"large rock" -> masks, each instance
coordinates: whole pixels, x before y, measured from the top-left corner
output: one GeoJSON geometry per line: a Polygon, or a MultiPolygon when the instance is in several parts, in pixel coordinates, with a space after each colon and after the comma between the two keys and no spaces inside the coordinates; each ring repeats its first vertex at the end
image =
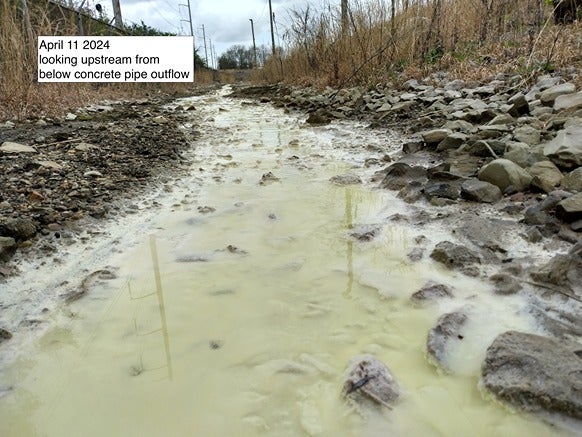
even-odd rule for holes
{"type": "Polygon", "coordinates": [[[468,135],[461,132],[454,132],[442,140],[437,146],[437,151],[442,151],[452,149],[457,149],[468,140],[468,135]]]}
{"type": "Polygon", "coordinates": [[[436,245],[430,256],[432,259],[444,265],[450,269],[459,269],[463,272],[472,276],[476,276],[478,272],[474,265],[481,262],[479,256],[465,246],[455,244],[448,241],[443,241],[436,245]]]}
{"type": "Polygon", "coordinates": [[[432,129],[434,130],[425,131],[420,133],[421,137],[422,137],[424,142],[428,145],[432,145],[437,144],[444,140],[448,136],[453,132],[447,129],[432,129]]]}
{"type": "Polygon", "coordinates": [[[436,326],[429,331],[427,338],[427,354],[429,362],[450,373],[450,368],[447,361],[448,350],[451,342],[457,342],[463,340],[462,329],[468,318],[464,311],[458,311],[442,315],[438,320],[436,326]]]}
{"type": "Polygon", "coordinates": [[[532,268],[531,276],[535,281],[547,284],[558,286],[558,290],[565,290],[567,294],[573,294],[578,300],[582,299],[582,243],[578,243],[572,247],[567,254],[556,254],[549,262],[542,266],[532,268]]]}
{"type": "Polygon", "coordinates": [[[536,163],[527,169],[528,173],[533,176],[531,184],[536,187],[547,193],[553,191],[561,182],[563,176],[559,169],[550,161],[546,160],[547,161],[541,161],[536,163]]]}
{"type": "Polygon", "coordinates": [[[541,135],[539,130],[531,126],[521,126],[515,129],[513,133],[513,136],[516,141],[524,143],[530,145],[536,145],[540,143],[541,135]]]}
{"type": "Polygon", "coordinates": [[[461,184],[461,197],[473,201],[484,203],[494,203],[502,199],[502,193],[500,188],[488,182],[475,179],[468,179],[461,184]]]}
{"type": "Polygon", "coordinates": [[[397,162],[387,167],[385,171],[385,176],[381,183],[381,187],[394,190],[398,190],[407,186],[413,181],[421,182],[421,183],[425,182],[428,178],[427,170],[420,166],[411,166],[405,163],[397,162]]]}
{"type": "Polygon", "coordinates": [[[10,258],[16,249],[16,242],[13,238],[9,237],[0,237],[0,260],[6,260],[10,258]]]}
{"type": "Polygon", "coordinates": [[[529,113],[529,106],[528,102],[526,98],[522,93],[518,93],[510,98],[508,102],[511,106],[507,112],[513,116],[518,117],[529,113]]]}
{"type": "Polygon", "coordinates": [[[543,155],[543,150],[540,150],[540,147],[530,147],[524,143],[510,141],[506,143],[506,149],[503,158],[508,159],[520,166],[520,167],[525,168],[529,167],[537,162],[548,159],[543,155]]]}
{"type": "Polygon", "coordinates": [[[519,166],[510,160],[501,158],[493,161],[482,168],[479,172],[478,176],[480,180],[485,181],[497,186],[503,191],[512,186],[519,191],[523,191],[528,188],[532,180],[532,176],[519,166]]]}
{"type": "Polygon", "coordinates": [[[573,169],[582,166],[582,124],[574,124],[560,131],[555,138],[544,146],[544,155],[546,156],[560,168],[569,169],[573,169]]]}
{"type": "Polygon", "coordinates": [[[412,295],[410,299],[413,303],[418,304],[423,304],[428,301],[433,301],[438,300],[444,298],[448,298],[453,297],[452,290],[447,285],[429,282],[419,290],[412,295]]]}
{"type": "Polygon", "coordinates": [[[557,204],[556,209],[556,216],[561,219],[569,223],[582,219],[582,193],[578,193],[563,200],[557,204]]]}
{"type": "Polygon", "coordinates": [[[551,87],[542,92],[540,96],[540,100],[543,104],[548,105],[553,104],[557,97],[562,95],[571,94],[575,92],[576,88],[574,84],[570,83],[565,83],[557,85],[551,87]]]}
{"type": "Polygon", "coordinates": [[[424,194],[428,199],[437,198],[444,198],[454,200],[458,199],[460,195],[460,184],[455,182],[451,183],[447,182],[430,182],[425,185],[423,190],[424,194]]]}
{"type": "Polygon", "coordinates": [[[563,95],[557,97],[554,103],[554,111],[570,110],[574,110],[582,108],[582,91],[573,94],[563,95]]]}
{"type": "Polygon", "coordinates": [[[561,182],[561,186],[564,190],[574,192],[582,192],[582,166],[581,168],[576,169],[564,176],[561,182]]]}
{"type": "Polygon", "coordinates": [[[582,347],[579,343],[513,331],[500,334],[489,347],[482,368],[482,382],[484,387],[494,394],[497,398],[523,410],[537,412],[543,411],[561,414],[582,420],[582,347]]]}
{"type": "Polygon", "coordinates": [[[11,237],[17,240],[26,240],[32,238],[37,233],[37,228],[34,222],[29,219],[23,218],[21,219],[10,219],[0,224],[0,235],[4,236],[11,237]]]}
{"type": "Polygon", "coordinates": [[[372,355],[361,355],[353,358],[347,371],[346,380],[344,384],[343,391],[344,395],[362,406],[371,405],[383,406],[391,409],[400,396],[400,389],[394,377],[386,365],[372,355]]]}

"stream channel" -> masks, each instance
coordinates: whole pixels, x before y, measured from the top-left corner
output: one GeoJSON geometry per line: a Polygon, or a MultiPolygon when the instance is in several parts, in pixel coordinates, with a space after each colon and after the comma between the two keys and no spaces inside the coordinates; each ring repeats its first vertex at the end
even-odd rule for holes
{"type": "Polygon", "coordinates": [[[227,98],[227,88],[215,94],[179,100],[174,105],[194,105],[193,122],[182,128],[203,130],[189,157],[189,175],[166,183],[136,202],[136,214],[126,214],[85,245],[71,248],[58,268],[31,264],[31,272],[13,280],[10,293],[29,293],[29,299],[51,308],[48,328],[19,349],[18,356],[0,374],[0,436],[385,436],[556,436],[563,432],[530,415],[510,411],[481,392],[477,384],[486,348],[499,333],[512,329],[538,333],[517,295],[499,298],[484,281],[447,270],[425,257],[416,263],[406,257],[421,234],[427,238],[428,248],[451,236],[437,225],[418,229],[409,223],[388,220],[396,214],[406,214],[409,205],[370,184],[340,186],[329,182],[332,176],[356,171],[366,182],[377,168],[365,168],[364,161],[372,155],[397,154],[400,147],[397,136],[347,121],[320,127],[307,126],[300,115],[286,113],[269,105],[227,98]],[[394,409],[363,410],[342,397],[343,380],[351,359],[358,354],[373,354],[391,369],[404,393],[394,409]],[[448,358],[452,374],[440,373],[425,357],[427,333],[441,315],[471,303],[471,316],[464,340],[457,343],[448,358]],[[452,286],[456,296],[421,308],[412,304],[409,296],[431,280],[452,286]],[[84,278],[85,296],[67,305],[44,302],[39,290],[54,289],[51,295],[62,295],[75,278],[84,278]],[[380,229],[372,241],[360,241],[350,235],[356,229],[380,229]]]}

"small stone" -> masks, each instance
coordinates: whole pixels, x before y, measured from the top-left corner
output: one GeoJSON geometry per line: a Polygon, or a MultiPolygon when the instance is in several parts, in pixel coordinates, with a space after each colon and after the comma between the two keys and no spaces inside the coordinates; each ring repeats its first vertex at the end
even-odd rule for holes
{"type": "Polygon", "coordinates": [[[92,170],[93,171],[88,171],[83,174],[84,177],[95,177],[95,178],[99,177],[103,177],[103,174],[98,171],[92,170]]]}
{"type": "Polygon", "coordinates": [[[260,181],[259,182],[260,185],[266,185],[271,183],[280,181],[281,180],[272,173],[273,172],[269,172],[264,174],[263,174],[260,181]]]}
{"type": "Polygon", "coordinates": [[[33,190],[29,195],[28,198],[30,202],[40,202],[44,200],[45,198],[42,194],[37,191],[33,190]]]}
{"type": "Polygon", "coordinates": [[[0,152],[7,153],[37,153],[37,150],[33,147],[18,143],[12,142],[4,142],[0,147],[0,152]]]}
{"type": "Polygon", "coordinates": [[[73,121],[77,119],[77,116],[75,114],[71,113],[67,113],[65,117],[65,120],[69,121],[73,121]]]}
{"type": "Polygon", "coordinates": [[[352,185],[361,184],[362,182],[361,178],[359,176],[352,174],[345,174],[343,175],[337,175],[330,178],[330,182],[336,185],[352,185]]]}
{"type": "Polygon", "coordinates": [[[207,214],[212,213],[216,211],[216,208],[208,206],[199,206],[197,209],[199,213],[203,214],[207,214]]]}

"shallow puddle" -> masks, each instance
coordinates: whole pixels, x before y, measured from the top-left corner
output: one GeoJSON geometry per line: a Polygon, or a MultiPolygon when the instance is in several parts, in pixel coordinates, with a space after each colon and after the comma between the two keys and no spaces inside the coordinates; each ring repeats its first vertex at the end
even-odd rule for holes
{"type": "Polygon", "coordinates": [[[390,139],[348,123],[322,128],[306,128],[294,117],[267,106],[251,105],[219,96],[191,99],[203,119],[203,135],[196,143],[191,174],[154,198],[161,206],[144,210],[111,246],[111,254],[91,267],[115,272],[115,278],[97,274],[88,281],[88,295],[53,315],[53,327],[0,376],[0,435],[29,436],[286,436],[309,435],[340,436],[539,436],[567,434],[526,415],[513,413],[482,395],[478,388],[479,369],[487,346],[497,334],[510,329],[533,331],[530,319],[520,311],[519,297],[497,297],[481,281],[446,271],[426,259],[413,264],[407,257],[421,231],[386,218],[406,211],[406,206],[389,193],[362,186],[335,186],[328,178],[349,171],[352,165],[361,167],[371,148],[392,152],[390,139]],[[363,411],[342,398],[343,376],[352,356],[370,352],[388,365],[405,393],[393,410],[363,411]],[[450,359],[451,375],[440,374],[425,358],[426,335],[442,313],[466,306],[472,317],[463,339],[456,344],[450,359]],[[410,295],[430,280],[451,285],[457,297],[421,309],[410,304],[410,295]],[[379,230],[371,241],[359,241],[350,234],[362,229],[379,230]]]}

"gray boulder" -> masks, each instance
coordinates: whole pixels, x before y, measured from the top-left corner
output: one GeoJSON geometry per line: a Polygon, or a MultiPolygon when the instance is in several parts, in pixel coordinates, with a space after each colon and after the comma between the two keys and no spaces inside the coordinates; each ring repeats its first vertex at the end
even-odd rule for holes
{"type": "Polygon", "coordinates": [[[514,140],[531,145],[535,145],[540,143],[541,136],[539,130],[531,126],[521,126],[515,129],[513,133],[514,140]]]}
{"type": "Polygon", "coordinates": [[[443,241],[436,245],[430,256],[432,259],[444,265],[450,269],[459,269],[463,272],[472,276],[476,276],[478,272],[474,265],[481,262],[479,256],[465,246],[455,244],[448,241],[443,241]]]}
{"type": "Polygon", "coordinates": [[[409,185],[413,181],[423,183],[428,179],[427,170],[420,166],[411,166],[405,163],[397,162],[387,167],[384,173],[385,176],[381,183],[381,187],[386,189],[399,190],[409,185]]]}
{"type": "Polygon", "coordinates": [[[513,276],[509,274],[505,273],[499,273],[493,275],[489,278],[491,282],[495,284],[495,293],[502,295],[510,295],[516,293],[522,289],[520,282],[513,276]]]}
{"type": "Polygon", "coordinates": [[[422,304],[428,301],[433,301],[445,298],[453,297],[453,293],[449,287],[443,284],[438,284],[429,282],[419,290],[412,295],[410,299],[413,303],[418,304],[422,304]]]}
{"type": "Polygon", "coordinates": [[[0,224],[0,235],[14,238],[16,240],[27,240],[35,236],[37,231],[37,228],[34,222],[29,219],[24,218],[20,219],[10,219],[0,224]]]}
{"type": "Polygon", "coordinates": [[[484,203],[494,203],[502,199],[502,193],[500,188],[488,182],[475,179],[468,179],[461,184],[461,197],[472,201],[484,203]]]}
{"type": "Polygon", "coordinates": [[[524,143],[510,141],[506,143],[506,148],[503,157],[512,161],[523,168],[529,167],[539,161],[548,159],[543,154],[543,150],[539,150],[539,147],[533,148],[524,143]]]}
{"type": "Polygon", "coordinates": [[[558,96],[555,100],[554,105],[554,111],[570,110],[574,110],[582,108],[582,91],[576,93],[565,95],[558,96]]]}
{"type": "Polygon", "coordinates": [[[564,221],[570,223],[582,219],[582,193],[578,193],[559,202],[556,207],[556,216],[564,221]]]}
{"type": "Polygon", "coordinates": [[[426,184],[423,190],[425,195],[428,199],[437,198],[442,198],[454,200],[458,199],[460,195],[460,190],[459,183],[439,182],[431,182],[426,184]]]}
{"type": "Polygon", "coordinates": [[[551,87],[542,92],[540,96],[540,100],[543,104],[548,105],[552,105],[558,96],[575,93],[576,89],[575,85],[571,83],[565,83],[557,85],[551,87]]]}
{"type": "Polygon", "coordinates": [[[576,342],[555,339],[532,334],[510,331],[498,336],[487,350],[481,373],[483,386],[499,399],[525,411],[558,413],[578,419],[582,419],[582,387],[580,378],[582,374],[582,345],[576,342]]]}
{"type": "Polygon", "coordinates": [[[13,238],[9,237],[0,237],[0,260],[6,260],[10,258],[16,249],[16,242],[13,238]]]}
{"type": "Polygon", "coordinates": [[[344,396],[354,401],[361,406],[373,405],[386,407],[391,409],[400,396],[400,389],[396,380],[386,365],[372,355],[360,355],[353,358],[347,371],[343,391],[344,396]]]}
{"type": "Polygon", "coordinates": [[[527,169],[528,173],[533,176],[531,184],[536,187],[547,193],[554,191],[556,186],[560,185],[563,176],[559,169],[550,161],[546,160],[536,163],[527,169]]]}
{"type": "Polygon", "coordinates": [[[422,137],[424,142],[428,145],[432,145],[437,144],[444,140],[448,136],[453,132],[447,129],[432,129],[434,130],[425,131],[420,133],[421,137],[422,137]]]}
{"type": "Polygon", "coordinates": [[[508,102],[511,106],[507,112],[513,116],[518,117],[529,113],[529,105],[527,100],[525,96],[521,93],[517,93],[508,100],[508,102]]]}
{"type": "Polygon", "coordinates": [[[440,368],[446,372],[452,371],[447,363],[448,352],[452,342],[458,342],[464,339],[462,329],[468,319],[467,314],[463,311],[448,313],[441,316],[438,320],[436,326],[429,331],[426,345],[429,362],[440,368]]]}
{"type": "Polygon", "coordinates": [[[510,160],[501,158],[493,161],[485,166],[479,171],[478,178],[483,181],[485,181],[497,186],[503,191],[512,186],[519,191],[523,191],[528,188],[532,180],[532,176],[519,166],[510,160]]]}
{"type": "Polygon", "coordinates": [[[574,192],[582,192],[582,166],[564,176],[561,182],[561,186],[564,190],[574,192]]]}
{"type": "Polygon", "coordinates": [[[468,140],[468,135],[461,132],[454,132],[442,140],[437,146],[437,151],[442,151],[452,149],[456,149],[460,147],[464,143],[468,140]]]}
{"type": "Polygon", "coordinates": [[[544,155],[546,156],[560,168],[569,169],[573,169],[582,166],[582,124],[574,124],[560,131],[555,138],[544,146],[544,155]]]}
{"type": "Polygon", "coordinates": [[[578,300],[582,299],[582,243],[578,243],[572,247],[568,253],[555,255],[549,262],[544,265],[533,268],[531,272],[531,276],[535,281],[546,284],[555,285],[563,289],[568,293],[576,296],[578,300]]]}

